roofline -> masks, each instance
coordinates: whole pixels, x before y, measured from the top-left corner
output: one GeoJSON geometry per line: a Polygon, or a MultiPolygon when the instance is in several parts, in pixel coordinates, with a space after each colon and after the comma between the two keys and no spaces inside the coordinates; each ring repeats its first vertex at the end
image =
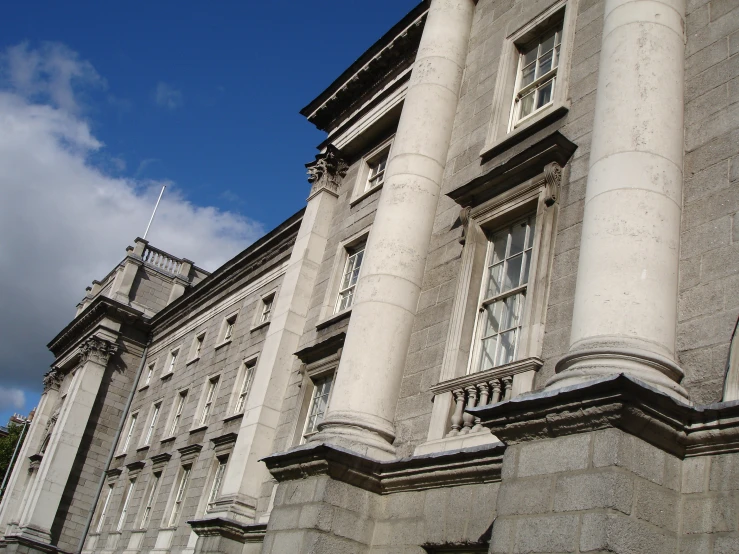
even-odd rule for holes
{"type": "Polygon", "coordinates": [[[366,65],[381,51],[396,39],[399,34],[421,16],[428,8],[431,0],[423,0],[415,7],[368,49],[347,69],[322,92],[307,105],[300,110],[300,114],[309,119],[316,111],[321,106],[337,92],[347,82],[366,65]]]}

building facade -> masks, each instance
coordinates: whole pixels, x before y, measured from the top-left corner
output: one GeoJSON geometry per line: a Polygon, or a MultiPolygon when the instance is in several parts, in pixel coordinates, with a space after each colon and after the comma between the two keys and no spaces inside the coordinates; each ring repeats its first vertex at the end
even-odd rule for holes
{"type": "Polygon", "coordinates": [[[298,553],[739,553],[739,56],[739,4],[732,0],[432,0],[417,5],[301,112],[327,136],[307,167],[310,186],[306,207],[211,274],[138,238],[111,274],[89,287],[72,321],[48,346],[57,358],[44,380],[45,390],[0,507],[0,552],[277,554],[298,553]]]}

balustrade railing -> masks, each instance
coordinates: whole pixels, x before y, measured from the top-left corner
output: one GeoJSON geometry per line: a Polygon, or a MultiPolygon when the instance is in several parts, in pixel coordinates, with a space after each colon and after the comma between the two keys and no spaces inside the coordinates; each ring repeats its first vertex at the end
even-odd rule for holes
{"type": "Polygon", "coordinates": [[[142,258],[144,262],[157,268],[173,274],[177,274],[182,263],[180,259],[174,257],[162,251],[150,246],[146,246],[142,258]]]}

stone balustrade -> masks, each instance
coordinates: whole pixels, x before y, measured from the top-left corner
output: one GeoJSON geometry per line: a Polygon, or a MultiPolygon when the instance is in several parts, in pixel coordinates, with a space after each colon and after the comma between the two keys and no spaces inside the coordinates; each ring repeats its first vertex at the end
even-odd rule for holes
{"type": "Polygon", "coordinates": [[[534,376],[536,372],[543,364],[542,360],[534,357],[514,362],[482,372],[470,374],[440,383],[432,388],[431,392],[438,396],[449,393],[452,397],[452,408],[448,423],[448,429],[445,433],[446,438],[483,431],[480,421],[467,411],[472,408],[492,405],[508,400],[532,389],[534,376]]]}
{"type": "Polygon", "coordinates": [[[142,259],[145,263],[159,269],[173,274],[177,274],[183,261],[149,245],[147,245],[143,252],[142,259]]]}

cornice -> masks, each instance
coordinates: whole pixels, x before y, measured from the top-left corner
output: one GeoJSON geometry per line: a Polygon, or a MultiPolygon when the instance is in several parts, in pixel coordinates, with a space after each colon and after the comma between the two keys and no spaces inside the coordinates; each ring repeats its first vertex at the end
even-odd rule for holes
{"type": "Polygon", "coordinates": [[[215,536],[227,538],[242,543],[259,543],[263,542],[266,532],[267,524],[250,524],[248,525],[223,517],[210,518],[197,520],[192,520],[187,522],[195,533],[200,537],[211,537],[215,536]]]}
{"type": "Polygon", "coordinates": [[[419,456],[384,462],[368,458],[341,448],[316,442],[282,453],[271,455],[263,460],[274,478],[279,482],[295,480],[317,475],[328,475],[333,479],[379,494],[387,494],[404,491],[412,491],[451,486],[499,481],[503,454],[505,446],[499,443],[479,447],[419,456]]]}
{"type": "Polygon", "coordinates": [[[634,378],[621,374],[592,381],[581,385],[523,395],[498,404],[466,410],[480,419],[482,424],[505,443],[511,444],[588,432],[608,428],[617,428],[642,439],[680,458],[734,452],[739,452],[739,401],[735,401],[702,406],[691,405],[680,401],[634,378]]]}
{"type": "Polygon", "coordinates": [[[341,332],[317,343],[311,346],[301,349],[293,354],[304,364],[310,364],[324,359],[329,356],[336,354],[343,345],[346,337],[346,332],[341,332]]]}

